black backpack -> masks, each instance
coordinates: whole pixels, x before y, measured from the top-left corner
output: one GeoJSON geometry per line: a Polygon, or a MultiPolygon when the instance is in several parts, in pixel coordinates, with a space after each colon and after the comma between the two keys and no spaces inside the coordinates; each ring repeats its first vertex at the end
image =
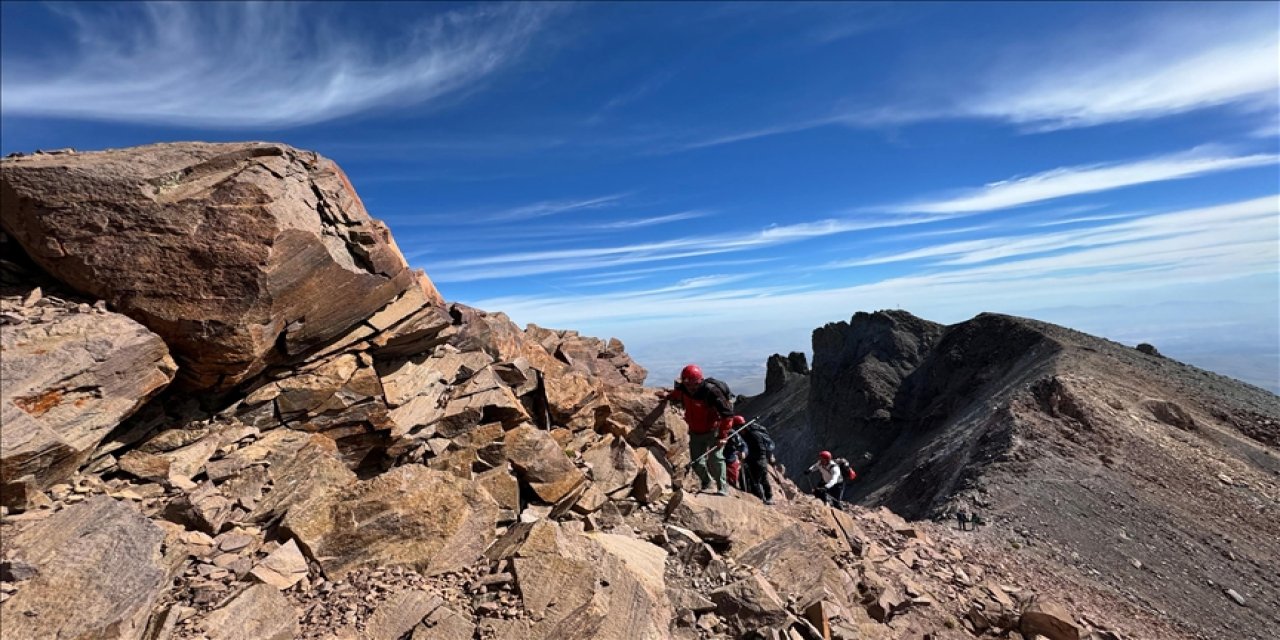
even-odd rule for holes
{"type": "Polygon", "coordinates": [[[841,480],[847,482],[856,480],[857,476],[855,471],[847,460],[841,457],[837,462],[839,466],[841,475],[841,480]]]}
{"type": "Polygon", "coordinates": [[[747,437],[749,441],[754,443],[753,449],[758,447],[763,458],[773,454],[775,449],[775,445],[764,426],[758,423],[754,423],[746,429],[747,437]]]}
{"type": "Polygon", "coordinates": [[[718,379],[710,377],[706,377],[703,382],[707,385],[719,390],[722,394],[726,401],[730,410],[732,411],[734,405],[733,396],[728,385],[724,382],[718,379]]]}

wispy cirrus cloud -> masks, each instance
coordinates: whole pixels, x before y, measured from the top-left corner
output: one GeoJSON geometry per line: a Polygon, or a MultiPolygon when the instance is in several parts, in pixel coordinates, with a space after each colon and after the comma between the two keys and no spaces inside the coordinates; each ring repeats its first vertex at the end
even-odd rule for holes
{"type": "Polygon", "coordinates": [[[641,218],[626,219],[592,225],[591,228],[605,230],[620,230],[640,228],[705,217],[712,212],[704,210],[690,210],[671,214],[641,218]]]}
{"type": "Polygon", "coordinates": [[[877,219],[833,218],[787,225],[774,225],[755,231],[683,237],[658,241],[619,245],[496,254],[442,261],[429,265],[433,280],[440,282],[461,282],[508,277],[514,274],[531,275],[611,268],[619,266],[727,253],[780,245],[859,230],[912,224],[928,220],[903,216],[877,219]]]}
{"type": "Polygon", "coordinates": [[[325,13],[325,6],[299,3],[130,3],[116,12],[90,6],[52,4],[48,7],[74,23],[76,44],[70,56],[24,56],[8,53],[1,63],[5,116],[47,116],[220,128],[287,127],[320,122],[392,105],[429,103],[467,88],[516,60],[556,6],[536,4],[498,5],[442,12],[391,35],[369,40],[325,13]]]}
{"type": "MultiPolygon", "coordinates": [[[[928,246],[895,253],[826,264],[830,268],[865,266],[934,258],[934,265],[970,265],[1068,250],[1098,247],[1123,246],[1125,251],[1135,252],[1134,243],[1149,243],[1177,238],[1192,239],[1201,247],[1214,246],[1213,240],[1221,237],[1240,238],[1243,230],[1252,233],[1269,224],[1280,222],[1280,201],[1274,195],[1251,200],[1191,210],[1142,216],[1083,229],[1013,235],[1004,235],[928,246]]],[[[1149,251],[1140,252],[1138,260],[1149,258],[1153,254],[1149,251]]],[[[1192,247],[1176,247],[1189,251],[1192,247]]]]}
{"type": "MultiPolygon", "coordinates": [[[[956,59],[982,58],[980,69],[950,68],[944,77],[918,82],[928,88],[912,88],[910,100],[865,102],[859,105],[835,104],[786,120],[717,133],[662,147],[662,152],[695,150],[833,126],[868,128],[939,120],[978,119],[1004,121],[1031,133],[1157,118],[1225,105],[1250,112],[1277,113],[1280,90],[1280,32],[1277,28],[1274,4],[1254,3],[1152,16],[1102,30],[1091,24],[1089,30],[1064,34],[1049,42],[981,42],[982,51],[957,52],[956,59]]],[[[1274,137],[1280,129],[1270,122],[1250,133],[1256,137],[1274,137]]]]}
{"type": "Polygon", "coordinates": [[[620,193],[583,199],[549,200],[516,207],[490,214],[481,218],[483,222],[490,222],[524,220],[546,217],[565,213],[601,209],[617,206],[622,200],[632,195],[632,193],[620,193]]]}
{"type": "Polygon", "coordinates": [[[1263,3],[1181,12],[1136,21],[1100,34],[1095,29],[1047,47],[1037,46],[1042,55],[1024,56],[1025,51],[1011,52],[1008,61],[994,66],[991,75],[981,80],[982,90],[968,92],[946,113],[999,119],[1041,130],[1089,126],[1113,122],[1153,118],[1216,106],[1234,105],[1250,109],[1274,107],[1280,86],[1280,33],[1274,4],[1263,3]]]}
{"type": "Polygon", "coordinates": [[[1213,173],[1280,163],[1280,155],[1270,154],[1230,155],[1209,147],[1123,163],[1087,165],[1059,168],[1029,176],[1001,181],[945,198],[905,203],[879,209],[891,212],[938,215],[963,214],[1001,210],[1064,197],[1092,193],[1143,184],[1188,178],[1213,173]]]}
{"type": "Polygon", "coordinates": [[[830,309],[908,308],[931,314],[972,314],[975,301],[980,301],[984,309],[1010,312],[1074,299],[1121,300],[1135,291],[1147,294],[1165,288],[1175,292],[1195,285],[1259,277],[1275,279],[1280,249],[1280,195],[1245,201],[1147,216],[1085,232],[1053,233],[1027,237],[1001,237],[972,242],[943,244],[936,252],[923,248],[915,257],[947,258],[932,270],[882,278],[852,285],[821,288],[748,286],[737,288],[705,287],[693,292],[666,287],[573,297],[524,295],[474,301],[480,308],[500,308],[519,321],[530,321],[549,326],[571,323],[583,328],[613,321],[647,319],[659,324],[677,307],[680,311],[676,329],[691,331],[733,318],[757,317],[760,331],[766,330],[770,322],[813,327],[829,320],[830,309]],[[791,310],[778,318],[777,309],[791,310]]]}

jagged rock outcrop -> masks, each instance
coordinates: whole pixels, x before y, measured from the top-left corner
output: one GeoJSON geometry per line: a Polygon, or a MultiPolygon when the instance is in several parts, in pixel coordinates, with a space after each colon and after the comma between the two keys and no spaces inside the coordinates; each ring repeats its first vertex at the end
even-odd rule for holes
{"type": "Polygon", "coordinates": [[[806,376],[810,374],[810,369],[805,354],[801,352],[793,352],[784,357],[780,354],[774,354],[769,357],[766,363],[765,393],[775,393],[782,390],[790,382],[798,376],[806,376]]]}
{"type": "Polygon", "coordinates": [[[80,292],[103,299],[163,337],[181,365],[183,380],[197,388],[228,388],[261,371],[267,364],[291,358],[346,332],[411,287],[419,287],[419,276],[409,269],[384,225],[371,219],[342,171],[331,161],[316,154],[269,143],[174,143],[90,153],[47,154],[5,159],[0,167],[0,224],[43,269],[80,292]]]}
{"type": "MultiPolygon", "coordinates": [[[[834,323],[814,331],[814,368],[806,381],[794,380],[739,404],[739,409],[768,423],[794,478],[821,448],[850,459],[860,475],[845,497],[870,505],[886,505],[911,518],[952,517],[955,512],[980,512],[1012,546],[1033,545],[1118,588],[1117,598],[1130,598],[1175,614],[1186,632],[1213,635],[1217,623],[1201,603],[1222,598],[1216,585],[1257,583],[1264,592],[1280,595],[1280,582],[1252,573],[1247,567],[1280,556],[1272,531],[1280,526],[1280,516],[1257,505],[1279,492],[1280,455],[1274,434],[1280,431],[1280,396],[1163,357],[1039,321],[988,313],[946,328],[897,311],[856,314],[849,323],[834,323]],[[1158,546],[1185,550],[1162,558],[1160,570],[1149,569],[1149,553],[1136,540],[1159,540],[1158,546]],[[1226,516],[1233,524],[1231,551],[1224,555],[1213,522],[1226,516]],[[1149,574],[1214,576],[1212,582],[1190,580],[1175,588],[1149,574]],[[1098,531],[1122,532],[1116,541],[1098,531]]],[[[1245,611],[1237,628],[1246,636],[1280,623],[1280,618],[1245,611]]],[[[985,629],[1011,616],[986,610],[968,616],[985,629]]]]}

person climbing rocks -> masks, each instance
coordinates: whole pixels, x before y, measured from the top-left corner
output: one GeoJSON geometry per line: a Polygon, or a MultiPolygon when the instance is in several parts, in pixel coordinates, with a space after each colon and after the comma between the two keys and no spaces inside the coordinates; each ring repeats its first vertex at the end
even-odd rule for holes
{"type": "Polygon", "coordinates": [[[725,459],[722,450],[727,441],[734,418],[728,385],[714,378],[704,377],[702,370],[695,364],[690,364],[682,369],[679,380],[675,381],[673,390],[659,392],[659,397],[674,402],[679,402],[689,431],[690,456],[693,461],[693,468],[701,483],[701,492],[711,492],[714,488],[719,495],[728,495],[725,459]]]}
{"type": "Polygon", "coordinates": [[[820,484],[814,490],[815,496],[832,506],[839,506],[843,498],[844,484],[840,464],[835,460],[829,451],[821,451],[818,456],[818,460],[805,472],[810,475],[816,471],[820,474],[820,484]]]}
{"type": "MultiPolygon", "coordinates": [[[[743,430],[742,437],[747,447],[747,452],[744,457],[744,466],[746,473],[747,484],[746,489],[759,498],[767,505],[774,505],[772,489],[769,478],[769,466],[776,463],[774,452],[774,444],[765,426],[756,420],[743,430]]],[[[736,421],[742,421],[739,416],[736,421]]],[[[735,430],[739,424],[735,423],[735,430]]]]}
{"type": "MultiPolygon", "coordinates": [[[[726,473],[729,484],[742,491],[745,487],[743,482],[745,475],[742,471],[742,461],[747,452],[747,446],[741,435],[735,433],[729,437],[724,449],[724,455],[726,463],[726,473]]],[[[736,422],[741,417],[735,417],[735,424],[731,427],[735,429],[739,426],[736,422]]]]}

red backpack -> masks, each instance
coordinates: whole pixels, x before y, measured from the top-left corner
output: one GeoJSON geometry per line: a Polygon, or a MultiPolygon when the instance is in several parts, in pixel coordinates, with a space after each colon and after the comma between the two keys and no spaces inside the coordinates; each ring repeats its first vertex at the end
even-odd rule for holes
{"type": "Polygon", "coordinates": [[[858,476],[848,461],[842,458],[837,460],[841,472],[842,480],[847,481],[854,481],[858,476]]]}

